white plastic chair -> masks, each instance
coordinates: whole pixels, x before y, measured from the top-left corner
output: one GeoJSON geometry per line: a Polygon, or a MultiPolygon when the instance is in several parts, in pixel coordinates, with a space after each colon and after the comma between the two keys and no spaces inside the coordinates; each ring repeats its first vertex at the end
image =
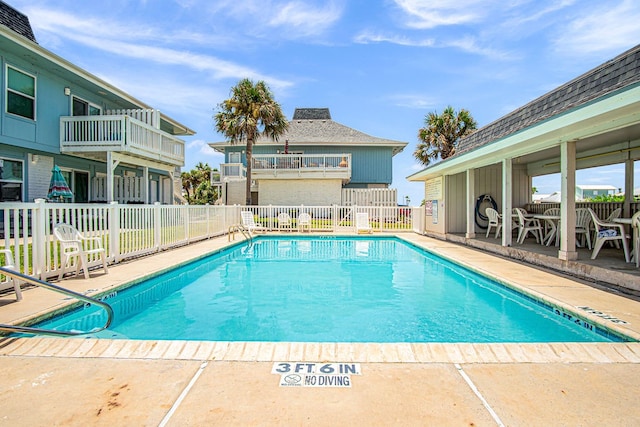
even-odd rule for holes
{"type": "Polygon", "coordinates": [[[486,237],[488,237],[490,233],[492,227],[496,227],[495,238],[499,238],[498,237],[502,228],[502,221],[501,216],[495,209],[491,208],[486,208],[485,211],[488,221],[486,237]]]}
{"type": "MultiPolygon", "coordinates": [[[[16,265],[13,257],[11,249],[0,249],[0,253],[4,254],[5,258],[3,267],[8,269],[17,271],[16,265]]],[[[7,276],[7,282],[11,281],[16,295],[16,300],[18,301],[22,300],[22,294],[20,286],[20,281],[17,279],[7,276]]]]}
{"type": "Polygon", "coordinates": [[[251,234],[262,232],[266,232],[266,229],[261,225],[255,223],[253,212],[249,211],[241,211],[241,218],[243,227],[251,234]]]}
{"type": "Polygon", "coordinates": [[[75,274],[78,275],[81,267],[83,270],[85,279],[89,279],[89,257],[94,258],[99,256],[106,275],[108,271],[106,259],[106,252],[102,245],[102,239],[99,237],[84,237],[75,227],[62,223],[54,225],[54,234],[60,245],[60,251],[62,259],[62,264],[58,279],[62,279],[65,273],[75,264],[75,274]]]}
{"type": "Polygon", "coordinates": [[[640,267],[640,256],[637,254],[640,249],[640,211],[632,215],[632,225],[631,223],[632,231],[632,239],[633,248],[632,250],[636,268],[640,267]]]}
{"type": "Polygon", "coordinates": [[[610,241],[615,241],[620,240],[622,244],[626,262],[630,262],[630,257],[627,240],[623,224],[617,223],[609,223],[601,221],[596,214],[591,208],[587,208],[596,230],[596,239],[593,246],[593,251],[590,259],[595,259],[597,256],[604,243],[610,241]]]}
{"type": "Polygon", "coordinates": [[[298,227],[299,231],[304,231],[305,227],[310,233],[311,227],[311,215],[307,213],[301,213],[298,218],[298,227]]]}
{"type": "Polygon", "coordinates": [[[281,231],[282,230],[286,228],[290,230],[291,230],[292,224],[291,218],[289,214],[285,212],[283,212],[278,214],[277,219],[278,223],[278,227],[281,231]]]}
{"type": "Polygon", "coordinates": [[[365,213],[356,213],[356,219],[355,223],[356,233],[373,233],[373,229],[370,224],[369,217],[368,213],[364,212],[365,213]]]}
{"type": "MultiPolygon", "coordinates": [[[[580,246],[584,246],[585,242],[581,240],[586,240],[586,246],[588,249],[592,249],[591,236],[590,229],[591,217],[589,211],[590,208],[577,208],[576,211],[576,221],[575,228],[576,238],[579,234],[585,236],[579,240],[577,237],[576,241],[580,246]]],[[[597,234],[597,228],[596,231],[597,234]]]]}
{"type": "Polygon", "coordinates": [[[529,218],[525,217],[526,213],[525,209],[519,208],[514,208],[513,210],[516,214],[518,218],[518,222],[519,232],[517,242],[521,244],[523,243],[529,233],[532,233],[538,243],[544,243],[542,233],[543,229],[538,219],[530,217],[529,218]]]}

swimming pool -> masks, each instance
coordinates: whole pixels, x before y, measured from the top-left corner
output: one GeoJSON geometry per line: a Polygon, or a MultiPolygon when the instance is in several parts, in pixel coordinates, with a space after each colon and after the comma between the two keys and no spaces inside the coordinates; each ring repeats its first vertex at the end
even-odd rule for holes
{"type": "MultiPolygon", "coordinates": [[[[573,342],[618,340],[614,336],[574,316],[571,321],[548,305],[534,300],[453,263],[392,237],[297,237],[293,238],[268,236],[256,239],[253,246],[237,245],[134,286],[104,296],[117,314],[109,330],[98,333],[97,337],[166,340],[260,341],[284,342],[573,342]]],[[[68,330],[89,330],[105,323],[104,311],[88,306],[37,326],[68,330]]]]}

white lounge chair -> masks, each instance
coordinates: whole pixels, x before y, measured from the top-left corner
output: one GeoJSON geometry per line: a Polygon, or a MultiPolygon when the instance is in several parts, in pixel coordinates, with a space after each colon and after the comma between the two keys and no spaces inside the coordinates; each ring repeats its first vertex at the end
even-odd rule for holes
{"type": "MultiPolygon", "coordinates": [[[[15,262],[12,253],[11,249],[0,249],[0,253],[5,255],[3,267],[12,270],[17,270],[15,262]]],[[[22,300],[22,295],[20,285],[20,280],[7,276],[7,282],[12,282],[13,287],[16,295],[16,300],[18,301],[22,300]]]]}
{"type": "Polygon", "coordinates": [[[310,233],[311,229],[311,220],[312,218],[310,214],[306,213],[301,213],[298,218],[297,224],[298,226],[299,231],[304,231],[305,227],[310,233]]]}
{"type": "Polygon", "coordinates": [[[106,259],[106,252],[102,245],[102,239],[99,237],[84,237],[75,227],[62,223],[54,225],[54,234],[60,245],[60,251],[62,259],[60,271],[58,279],[62,279],[65,273],[75,265],[75,271],[77,276],[81,267],[83,270],[85,279],[89,279],[89,257],[93,259],[99,257],[106,275],[108,269],[106,259]]]}
{"type": "Polygon", "coordinates": [[[289,214],[285,212],[283,212],[278,214],[277,218],[278,222],[278,227],[280,230],[287,229],[291,231],[292,227],[292,223],[291,218],[289,214]]]}
{"type": "Polygon", "coordinates": [[[256,224],[253,212],[249,211],[242,211],[241,214],[242,226],[251,234],[262,232],[266,232],[266,229],[260,224],[256,224]]]}
{"type": "Polygon", "coordinates": [[[485,237],[488,237],[490,233],[492,227],[496,227],[495,238],[498,238],[502,227],[502,221],[501,216],[498,211],[492,208],[486,208],[485,211],[488,219],[487,232],[485,237]]]}
{"type": "Polygon", "coordinates": [[[373,228],[371,226],[369,221],[369,217],[368,213],[356,213],[356,219],[355,223],[356,231],[358,234],[364,232],[368,233],[372,233],[373,232],[373,228]]]}

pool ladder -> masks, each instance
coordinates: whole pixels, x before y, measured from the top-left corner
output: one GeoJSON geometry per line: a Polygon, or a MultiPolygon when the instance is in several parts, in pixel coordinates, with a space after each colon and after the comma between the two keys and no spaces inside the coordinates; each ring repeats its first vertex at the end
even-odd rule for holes
{"type": "Polygon", "coordinates": [[[237,224],[230,226],[228,230],[228,241],[232,241],[231,240],[233,236],[233,240],[235,240],[235,234],[236,232],[240,232],[248,241],[248,246],[250,249],[253,245],[253,241],[251,233],[244,226],[240,224],[237,224]]]}
{"type": "Polygon", "coordinates": [[[105,302],[50,283],[21,273],[4,267],[0,267],[0,273],[15,280],[19,280],[72,297],[89,304],[94,304],[103,308],[107,313],[107,320],[104,326],[88,331],[63,331],[16,325],[0,324],[0,330],[5,331],[40,335],[61,336],[75,336],[99,332],[109,327],[113,320],[114,313],[112,307],[105,302]]]}

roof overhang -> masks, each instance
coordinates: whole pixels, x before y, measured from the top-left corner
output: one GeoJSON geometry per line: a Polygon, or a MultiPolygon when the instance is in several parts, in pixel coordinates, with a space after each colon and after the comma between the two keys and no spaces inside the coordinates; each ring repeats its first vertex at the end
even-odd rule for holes
{"type": "MultiPolygon", "coordinates": [[[[10,52],[30,63],[37,68],[46,70],[61,77],[65,81],[78,85],[94,93],[100,94],[103,98],[107,99],[124,108],[145,109],[154,109],[152,107],[116,87],[37,44],[27,38],[16,33],[7,27],[0,24],[0,48],[5,51],[10,52]]],[[[195,131],[173,119],[161,113],[162,129],[175,131],[174,135],[194,135],[195,131]]]]}
{"type": "Polygon", "coordinates": [[[501,162],[506,159],[513,159],[517,163],[526,163],[532,176],[553,173],[559,171],[560,147],[563,142],[575,141],[578,160],[578,168],[610,164],[622,161],[627,158],[640,159],[640,85],[632,85],[550,118],[517,132],[484,145],[470,151],[445,160],[407,177],[408,181],[424,181],[445,175],[452,175],[501,162]]]}

